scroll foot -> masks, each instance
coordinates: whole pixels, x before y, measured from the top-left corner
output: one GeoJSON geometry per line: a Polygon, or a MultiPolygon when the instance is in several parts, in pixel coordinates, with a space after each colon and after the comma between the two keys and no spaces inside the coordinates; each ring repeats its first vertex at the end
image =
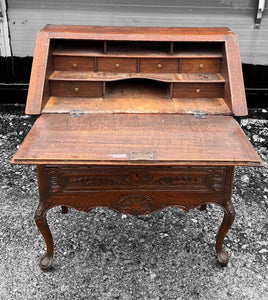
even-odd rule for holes
{"type": "Polygon", "coordinates": [[[228,264],[229,258],[227,253],[222,249],[223,250],[220,250],[217,254],[219,262],[221,266],[226,266],[228,264]]]}
{"type": "Polygon", "coordinates": [[[223,220],[219,229],[216,241],[216,250],[219,262],[221,266],[226,266],[229,260],[228,254],[224,251],[222,245],[223,245],[223,241],[233,222],[235,218],[235,211],[231,200],[229,200],[223,208],[224,208],[224,215],[223,220]]]}
{"type": "Polygon", "coordinates": [[[65,206],[61,206],[62,212],[62,214],[67,214],[68,212],[68,207],[65,206]]]}
{"type": "Polygon", "coordinates": [[[47,253],[47,254],[44,255],[40,260],[40,268],[45,271],[49,269],[50,269],[52,263],[53,257],[52,255],[47,253]]]}
{"type": "Polygon", "coordinates": [[[40,266],[42,270],[48,270],[51,266],[53,257],[54,249],[53,240],[51,232],[47,223],[46,214],[46,213],[48,209],[42,202],[40,202],[36,210],[35,215],[35,220],[36,224],[46,243],[47,250],[45,255],[41,258],[40,262],[40,266]]]}

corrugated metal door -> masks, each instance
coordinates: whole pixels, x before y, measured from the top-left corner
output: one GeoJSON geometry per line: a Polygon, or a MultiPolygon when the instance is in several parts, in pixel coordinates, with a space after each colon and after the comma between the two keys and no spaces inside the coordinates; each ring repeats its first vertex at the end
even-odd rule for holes
{"type": "Polygon", "coordinates": [[[19,56],[33,55],[34,45],[37,31],[47,24],[68,24],[91,25],[136,26],[169,26],[188,27],[199,26],[203,27],[220,26],[228,27],[239,35],[242,58],[243,63],[264,64],[268,64],[268,14],[267,3],[260,29],[254,29],[254,24],[258,1],[256,0],[191,0],[187,1],[177,0],[168,0],[164,1],[156,0],[135,0],[81,0],[77,1],[65,0],[49,0],[45,1],[35,0],[8,0],[10,21],[11,39],[14,55],[19,56]]]}

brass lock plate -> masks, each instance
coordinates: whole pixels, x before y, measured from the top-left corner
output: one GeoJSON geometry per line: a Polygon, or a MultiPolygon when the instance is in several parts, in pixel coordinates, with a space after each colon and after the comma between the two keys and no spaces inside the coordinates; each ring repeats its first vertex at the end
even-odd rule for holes
{"type": "Polygon", "coordinates": [[[154,160],[154,153],[152,152],[131,152],[129,158],[131,160],[135,161],[140,160],[142,161],[147,160],[145,161],[150,160],[154,160]]]}

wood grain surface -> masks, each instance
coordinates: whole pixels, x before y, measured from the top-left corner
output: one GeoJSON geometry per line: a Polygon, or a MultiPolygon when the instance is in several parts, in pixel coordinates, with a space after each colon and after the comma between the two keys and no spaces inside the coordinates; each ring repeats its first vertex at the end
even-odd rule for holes
{"type": "Polygon", "coordinates": [[[152,58],[150,59],[140,59],[140,66],[139,71],[142,73],[177,73],[178,71],[179,62],[178,59],[174,59],[168,58],[170,59],[158,58],[152,58]]]}
{"type": "Polygon", "coordinates": [[[67,71],[77,71],[77,72],[81,71],[85,71],[90,72],[90,71],[94,72],[95,68],[95,61],[94,57],[90,57],[72,56],[55,56],[53,57],[54,65],[54,70],[67,71]]]}
{"type": "Polygon", "coordinates": [[[180,64],[180,71],[183,73],[219,73],[221,64],[221,59],[215,58],[182,58],[180,64]]]}
{"type": "Polygon", "coordinates": [[[98,58],[97,61],[97,70],[100,72],[118,72],[131,73],[136,72],[137,68],[137,62],[135,58],[98,58]]]}
{"type": "Polygon", "coordinates": [[[73,81],[69,82],[63,81],[51,81],[50,84],[50,89],[51,95],[55,96],[76,97],[101,97],[102,95],[102,83],[100,82],[95,82],[73,81]]]}
{"type": "Polygon", "coordinates": [[[130,161],[130,152],[152,152],[155,160],[142,162],[151,165],[158,163],[180,165],[242,165],[261,166],[262,162],[238,124],[232,117],[224,116],[209,116],[205,119],[195,119],[192,115],[114,114],[103,114],[99,115],[89,114],[79,118],[72,118],[65,114],[43,114],[38,119],[22,145],[13,159],[13,163],[56,164],[139,164],[139,161],[130,161]]]}
{"type": "Polygon", "coordinates": [[[49,69],[48,63],[49,61],[49,52],[51,45],[50,41],[48,37],[48,33],[42,32],[38,32],[37,37],[34,56],[31,74],[28,93],[27,98],[25,113],[28,114],[40,114],[42,109],[43,99],[43,95],[46,88],[45,83],[46,85],[46,79],[47,69],[49,69]]]}
{"type": "Polygon", "coordinates": [[[222,98],[223,96],[223,87],[224,87],[223,83],[197,83],[191,82],[193,83],[175,83],[173,86],[173,97],[178,98],[222,98]]]}
{"type": "Polygon", "coordinates": [[[219,27],[197,27],[193,28],[189,27],[182,27],[178,28],[174,27],[137,27],[133,26],[129,27],[100,26],[58,25],[47,25],[41,30],[49,33],[51,37],[61,37],[70,38],[78,34],[80,39],[85,39],[90,36],[94,39],[107,40],[111,39],[118,40],[126,40],[126,35],[128,40],[143,40],[148,41],[152,40],[157,41],[174,41],[182,39],[186,41],[191,41],[194,36],[200,36],[200,40],[214,40],[213,36],[217,35],[217,40],[224,40],[225,35],[235,35],[229,28],[219,27]]]}
{"type": "Polygon", "coordinates": [[[229,79],[229,92],[231,96],[232,110],[235,115],[240,116],[244,116],[248,114],[246,98],[242,70],[241,65],[241,61],[239,47],[239,42],[237,36],[228,36],[226,43],[226,58],[227,64],[226,68],[228,73],[229,79]]]}
{"type": "Polygon", "coordinates": [[[171,99],[165,98],[161,98],[156,93],[154,98],[152,94],[146,98],[146,101],[142,98],[137,99],[128,97],[119,99],[109,98],[97,98],[51,97],[41,113],[68,113],[72,110],[78,109],[84,111],[84,113],[142,113],[146,114],[151,113],[166,113],[189,114],[193,114],[194,111],[203,111],[208,114],[223,115],[231,115],[231,112],[225,102],[222,98],[175,98],[171,99]]]}
{"type": "Polygon", "coordinates": [[[50,75],[49,80],[60,81],[71,81],[75,80],[84,81],[112,81],[136,78],[152,79],[153,80],[167,82],[187,82],[202,83],[220,82],[224,83],[225,81],[224,77],[219,73],[175,73],[130,73],[98,72],[91,72],[69,71],[55,71],[50,75]]]}

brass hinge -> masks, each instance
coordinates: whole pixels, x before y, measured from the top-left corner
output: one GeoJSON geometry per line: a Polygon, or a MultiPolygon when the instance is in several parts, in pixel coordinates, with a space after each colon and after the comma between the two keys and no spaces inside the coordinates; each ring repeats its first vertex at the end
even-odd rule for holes
{"type": "Polygon", "coordinates": [[[83,112],[85,111],[82,110],[71,110],[70,113],[70,117],[74,118],[81,117],[83,116],[83,112]]]}
{"type": "Polygon", "coordinates": [[[199,119],[206,119],[207,118],[207,114],[203,111],[195,111],[193,112],[194,118],[199,119]]]}

